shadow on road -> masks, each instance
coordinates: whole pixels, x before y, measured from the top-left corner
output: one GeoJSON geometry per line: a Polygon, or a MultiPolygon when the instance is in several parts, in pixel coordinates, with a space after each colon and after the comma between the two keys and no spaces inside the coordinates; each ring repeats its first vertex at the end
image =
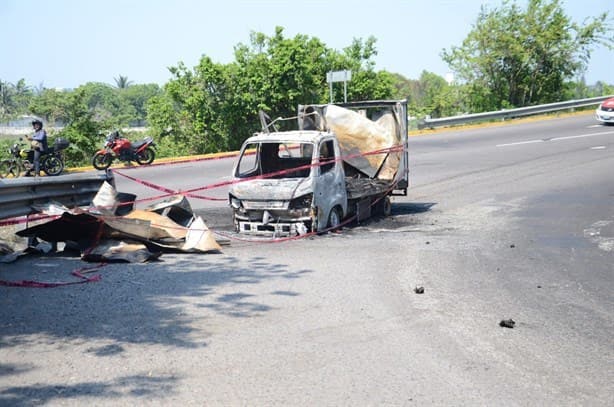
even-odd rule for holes
{"type": "Polygon", "coordinates": [[[406,215],[417,214],[426,212],[430,211],[433,206],[437,205],[437,203],[423,202],[403,202],[399,203],[394,203],[392,206],[392,215],[406,215]]]}
{"type": "MultiPolygon", "coordinates": [[[[190,312],[202,307],[232,317],[250,317],[270,310],[269,306],[247,291],[254,285],[268,279],[298,278],[308,270],[291,271],[285,264],[272,264],[260,257],[245,259],[216,255],[169,255],[169,260],[142,264],[109,264],[100,270],[102,282],[45,289],[0,287],[0,347],[4,350],[13,346],[26,345],[37,337],[72,339],[110,339],[120,343],[149,343],[177,347],[201,347],[204,343],[192,339],[194,316],[190,312]],[[218,287],[224,287],[224,294],[215,294],[218,287]]],[[[72,279],[68,271],[85,265],[79,259],[38,257],[20,260],[3,270],[3,279],[15,281],[21,279],[53,281],[72,279]],[[56,261],[62,265],[44,273],[34,271],[53,266],[56,261]]],[[[103,356],[122,351],[117,347],[108,347],[95,352],[103,356]]]]}
{"type": "MultiPolygon", "coordinates": [[[[161,377],[127,377],[111,383],[89,382],[71,385],[54,385],[6,386],[17,376],[39,367],[27,362],[20,364],[7,358],[34,348],[37,352],[76,345],[67,351],[73,354],[70,358],[79,358],[79,352],[103,358],[120,356],[135,345],[158,345],[171,348],[200,348],[208,346],[207,341],[211,334],[207,329],[207,321],[211,316],[220,315],[232,318],[247,318],[261,315],[273,309],[264,297],[272,295],[293,298],[301,295],[296,291],[281,290],[259,294],[258,285],[272,279],[296,279],[313,270],[291,270],[288,265],[272,263],[263,257],[242,258],[219,255],[177,255],[162,256],[162,261],[142,264],[109,264],[99,271],[102,278],[101,282],[44,289],[30,288],[0,287],[0,361],[0,376],[4,385],[0,386],[0,405],[24,405],[43,404],[54,398],[62,399],[86,395],[111,397],[128,392],[135,394],[150,395],[165,393],[177,378],[161,377]]],[[[9,265],[3,265],[2,280],[69,281],[74,278],[68,272],[85,265],[79,259],[60,257],[27,257],[9,265]]]]}
{"type": "Polygon", "coordinates": [[[53,401],[62,400],[66,401],[83,397],[102,397],[106,400],[111,400],[129,395],[140,398],[145,404],[155,397],[163,397],[171,391],[174,384],[178,381],[178,377],[162,376],[158,377],[152,376],[137,376],[121,377],[106,383],[102,382],[84,382],[71,385],[62,384],[50,385],[15,386],[0,390],[0,405],[21,406],[44,405],[53,401]]]}

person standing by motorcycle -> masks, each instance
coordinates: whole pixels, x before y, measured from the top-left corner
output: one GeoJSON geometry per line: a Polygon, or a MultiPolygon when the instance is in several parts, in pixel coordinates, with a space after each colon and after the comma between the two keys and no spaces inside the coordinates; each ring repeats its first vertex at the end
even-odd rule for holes
{"type": "MultiPolygon", "coordinates": [[[[40,158],[41,154],[45,152],[48,148],[47,139],[47,133],[43,128],[43,124],[41,120],[36,119],[31,122],[34,130],[34,134],[26,138],[31,141],[31,145],[33,152],[34,176],[40,176],[40,158]]],[[[31,176],[31,170],[28,170],[25,175],[27,176],[31,176]]]]}

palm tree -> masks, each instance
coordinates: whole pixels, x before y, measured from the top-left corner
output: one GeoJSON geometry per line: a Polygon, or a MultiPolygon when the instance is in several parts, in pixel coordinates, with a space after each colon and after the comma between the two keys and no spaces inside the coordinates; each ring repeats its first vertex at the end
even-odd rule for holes
{"type": "Polygon", "coordinates": [[[15,106],[15,86],[8,82],[4,82],[0,80],[0,119],[4,120],[7,119],[14,110],[15,106]]]}
{"type": "Polygon", "coordinates": [[[116,83],[116,87],[120,89],[125,89],[129,87],[133,82],[128,80],[128,77],[126,76],[119,75],[119,77],[114,79],[116,83]]]}

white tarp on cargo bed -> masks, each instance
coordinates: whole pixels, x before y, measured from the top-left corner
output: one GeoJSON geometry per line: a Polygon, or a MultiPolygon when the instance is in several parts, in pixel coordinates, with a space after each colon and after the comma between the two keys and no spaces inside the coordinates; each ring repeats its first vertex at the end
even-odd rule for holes
{"type": "Polygon", "coordinates": [[[327,105],[325,112],[325,121],[328,128],[336,134],[341,150],[341,154],[345,161],[371,178],[377,175],[377,179],[392,180],[398,168],[400,158],[399,153],[387,153],[372,155],[361,155],[370,152],[390,148],[400,143],[397,139],[396,123],[392,113],[385,114],[376,121],[372,121],[357,112],[334,105],[327,105]]]}

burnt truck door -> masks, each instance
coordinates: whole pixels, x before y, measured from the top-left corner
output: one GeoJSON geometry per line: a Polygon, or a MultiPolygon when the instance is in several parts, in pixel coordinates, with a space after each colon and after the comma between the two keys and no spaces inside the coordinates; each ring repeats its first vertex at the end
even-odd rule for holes
{"type": "Polygon", "coordinates": [[[320,141],[316,151],[317,151],[316,161],[318,164],[314,185],[314,206],[318,208],[317,223],[317,229],[322,230],[326,228],[330,214],[333,209],[340,211],[339,217],[343,218],[347,212],[347,198],[343,165],[339,157],[340,151],[337,143],[334,138],[327,138],[320,141]]]}

